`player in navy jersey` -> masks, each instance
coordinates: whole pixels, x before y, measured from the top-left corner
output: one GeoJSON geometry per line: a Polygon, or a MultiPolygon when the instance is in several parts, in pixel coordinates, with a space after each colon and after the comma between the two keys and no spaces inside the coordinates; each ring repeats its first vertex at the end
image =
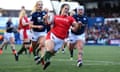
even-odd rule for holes
{"type": "Polygon", "coordinates": [[[77,66],[80,66],[78,67],[82,66],[82,62],[83,48],[85,41],[85,32],[87,25],[87,20],[88,22],[87,18],[88,17],[84,15],[84,7],[83,6],[79,6],[77,9],[77,14],[73,15],[73,16],[78,23],[80,27],[79,29],[74,29],[74,26],[69,33],[69,38],[70,42],[69,47],[71,58],[72,60],[73,54],[73,50],[75,47],[75,45],[78,50],[78,57],[77,66]]]}
{"type": "Polygon", "coordinates": [[[15,46],[14,42],[15,42],[14,32],[13,29],[14,31],[14,26],[11,20],[11,18],[9,18],[6,24],[6,32],[4,34],[4,41],[2,43],[0,47],[0,54],[2,54],[2,50],[5,45],[9,42],[11,46],[12,51],[15,56],[16,61],[17,61],[16,50],[15,51],[15,46]]]}
{"type": "MultiPolygon", "coordinates": [[[[48,16],[48,20],[52,19],[51,18],[50,12],[48,8],[45,8],[42,10],[46,12],[48,16]]],[[[46,26],[46,32],[49,32],[51,28],[51,24],[49,23],[45,24],[46,26]]],[[[37,49],[37,54],[39,54],[40,48],[37,49]]]]}
{"type": "Polygon", "coordinates": [[[31,26],[32,30],[32,35],[33,33],[32,39],[32,43],[33,51],[34,59],[37,65],[38,63],[39,65],[40,58],[37,53],[36,50],[37,52],[37,48],[40,48],[41,50],[41,55],[44,55],[42,53],[44,50],[44,43],[46,32],[46,24],[45,26],[46,22],[46,19],[45,19],[47,15],[47,13],[41,9],[43,9],[43,2],[41,1],[37,1],[32,11],[31,20],[33,23],[31,26]]]}

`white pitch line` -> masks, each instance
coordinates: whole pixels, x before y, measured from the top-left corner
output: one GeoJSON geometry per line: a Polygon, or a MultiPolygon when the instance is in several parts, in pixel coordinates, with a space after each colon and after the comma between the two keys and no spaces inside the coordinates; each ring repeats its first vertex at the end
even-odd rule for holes
{"type": "MultiPolygon", "coordinates": [[[[107,61],[103,61],[91,60],[82,60],[84,61],[84,65],[120,65],[120,62],[107,61]]],[[[51,59],[54,61],[73,61],[77,62],[77,60],[73,60],[65,59],[51,59]]],[[[74,65],[74,64],[73,63],[73,65],[74,65]]]]}

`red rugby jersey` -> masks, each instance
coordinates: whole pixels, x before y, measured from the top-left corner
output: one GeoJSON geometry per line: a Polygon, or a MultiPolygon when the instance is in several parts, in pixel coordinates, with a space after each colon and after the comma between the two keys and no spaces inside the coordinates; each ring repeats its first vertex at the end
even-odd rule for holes
{"type": "Polygon", "coordinates": [[[56,16],[58,15],[54,16],[54,25],[52,29],[51,28],[51,32],[57,36],[57,37],[61,39],[65,39],[68,35],[68,31],[70,27],[75,20],[72,16],[56,16]]]}
{"type": "Polygon", "coordinates": [[[27,17],[25,15],[24,17],[20,19],[19,24],[19,29],[30,29],[30,26],[29,25],[25,25],[25,27],[22,23],[23,18],[25,22],[28,23],[29,21],[27,17]]]}
{"type": "Polygon", "coordinates": [[[30,28],[29,24],[24,26],[22,23],[22,20],[26,21],[24,22],[26,23],[30,22],[29,21],[27,17],[25,15],[24,17],[20,19],[19,24],[19,30],[22,29],[23,29],[23,39],[27,39],[28,38],[27,31],[27,30],[31,29],[30,28]]]}

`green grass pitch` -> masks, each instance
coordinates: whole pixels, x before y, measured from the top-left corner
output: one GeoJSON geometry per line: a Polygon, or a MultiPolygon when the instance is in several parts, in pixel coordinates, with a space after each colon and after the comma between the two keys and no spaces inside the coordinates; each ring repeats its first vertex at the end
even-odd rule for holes
{"type": "MultiPolygon", "coordinates": [[[[2,56],[1,54],[0,57],[0,72],[120,72],[120,47],[116,46],[85,46],[84,49],[83,62],[84,62],[83,66],[79,68],[76,66],[77,58],[77,49],[74,50],[74,59],[72,60],[70,60],[69,53],[67,47],[65,50],[65,54],[61,54],[63,53],[60,51],[51,59],[51,64],[46,70],[42,70],[42,66],[40,65],[36,65],[33,58],[33,55],[24,55],[26,54],[21,55],[19,60],[20,61],[16,62],[13,55],[12,56],[12,52],[9,46],[8,47],[6,51],[4,48],[2,56]]],[[[21,45],[16,45],[17,50],[19,50],[20,46],[21,45]]]]}

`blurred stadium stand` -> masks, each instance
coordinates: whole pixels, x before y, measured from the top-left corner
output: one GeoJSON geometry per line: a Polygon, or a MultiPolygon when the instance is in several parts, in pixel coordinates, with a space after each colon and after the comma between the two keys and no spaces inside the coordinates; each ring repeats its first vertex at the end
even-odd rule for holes
{"type": "MultiPolygon", "coordinates": [[[[80,5],[84,5],[85,6],[86,12],[89,18],[89,27],[87,31],[88,35],[87,33],[86,40],[88,44],[115,44],[120,45],[120,0],[51,0],[54,1],[59,1],[57,2],[66,1],[71,1],[78,2],[80,5]]],[[[13,17],[13,23],[16,25],[18,25],[17,18],[19,14],[20,9],[22,5],[19,4],[19,8],[17,9],[11,9],[3,8],[1,5],[1,4],[5,4],[1,2],[2,1],[6,1],[4,0],[0,0],[0,21],[1,21],[0,23],[0,27],[5,25],[1,25],[6,23],[7,18],[5,21],[5,18],[10,16],[13,17]]],[[[30,14],[31,10],[35,3],[34,4],[30,4],[34,2],[29,2],[30,8],[27,7],[29,7],[28,4],[25,4],[25,7],[27,11],[28,16],[30,16],[30,14]]],[[[53,4],[51,4],[50,0],[44,0],[42,1],[47,1],[47,6],[50,7],[52,7],[53,4]]],[[[23,1],[29,1],[27,0],[20,0],[23,1]]],[[[6,0],[8,1],[12,1],[13,0],[6,0]]],[[[51,12],[53,9],[51,8],[51,12]]],[[[18,1],[16,0],[15,0],[14,1],[18,1]]],[[[13,6],[12,8],[14,8],[13,6]]],[[[17,36],[19,36],[18,34],[17,36]]]]}
{"type": "Polygon", "coordinates": [[[86,11],[88,16],[97,16],[108,17],[106,18],[113,17],[111,18],[116,17],[120,17],[120,0],[53,0],[56,1],[76,1],[80,3],[80,5],[84,5],[86,7],[86,11]]]}
{"type": "MultiPolygon", "coordinates": [[[[84,5],[86,9],[86,12],[88,16],[101,16],[106,18],[107,17],[108,18],[113,17],[111,18],[116,17],[120,17],[120,0],[51,0],[54,1],[73,1],[77,2],[81,5],[84,5]]],[[[0,8],[0,13],[2,13],[2,16],[10,16],[17,17],[19,12],[19,10],[12,10],[1,8],[1,5],[0,8]]],[[[23,0],[24,2],[23,3],[28,2],[26,1],[29,1],[29,2],[29,6],[30,4],[31,10],[34,4],[28,0],[27,0],[23,0]]],[[[27,8],[29,9],[27,10],[28,15],[30,12],[30,8],[28,8],[28,7],[26,3],[26,5],[25,7],[27,8]]],[[[4,2],[8,0],[2,0],[0,1],[4,1],[4,2]]],[[[5,4],[1,2],[0,5],[5,4]]],[[[45,1],[50,1],[48,0],[42,0],[45,1]]],[[[17,0],[12,0],[15,1],[17,2],[17,0]]],[[[20,6],[18,6],[19,8],[20,10],[20,6]]],[[[19,3],[18,5],[20,5],[19,3]]],[[[7,6],[9,6],[8,4],[7,6]]]]}

